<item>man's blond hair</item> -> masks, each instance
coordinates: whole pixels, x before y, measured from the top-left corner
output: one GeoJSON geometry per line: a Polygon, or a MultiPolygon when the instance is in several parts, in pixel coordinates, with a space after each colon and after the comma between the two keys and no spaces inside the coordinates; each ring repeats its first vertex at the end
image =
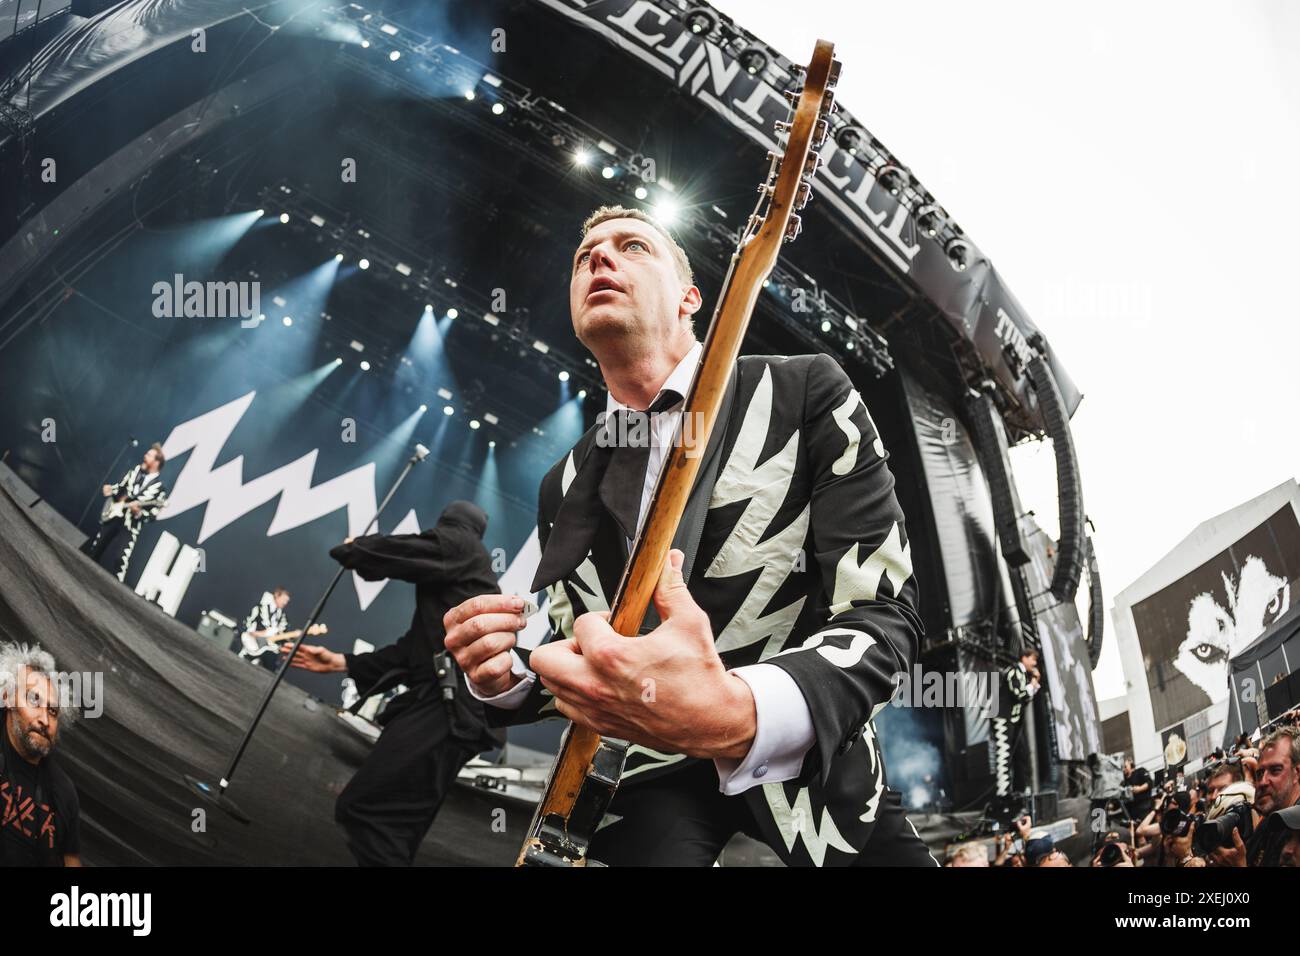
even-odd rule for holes
{"type": "Polygon", "coordinates": [[[668,229],[652,216],[642,210],[615,205],[598,207],[583,223],[581,237],[585,239],[590,230],[599,224],[610,219],[629,218],[644,222],[666,239],[680,279],[688,286],[695,286],[692,268],[685,252],[668,229]]]}

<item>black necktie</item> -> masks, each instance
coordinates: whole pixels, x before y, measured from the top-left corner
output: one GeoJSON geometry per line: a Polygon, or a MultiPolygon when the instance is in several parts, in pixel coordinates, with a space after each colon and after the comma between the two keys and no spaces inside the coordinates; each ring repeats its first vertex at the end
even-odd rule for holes
{"type": "Polygon", "coordinates": [[[637,529],[642,491],[653,437],[651,415],[667,410],[683,399],[675,390],[664,390],[645,413],[623,408],[605,421],[558,510],[532,585],[534,593],[561,579],[575,569],[591,550],[603,506],[612,516],[626,538],[633,538],[637,529]]]}

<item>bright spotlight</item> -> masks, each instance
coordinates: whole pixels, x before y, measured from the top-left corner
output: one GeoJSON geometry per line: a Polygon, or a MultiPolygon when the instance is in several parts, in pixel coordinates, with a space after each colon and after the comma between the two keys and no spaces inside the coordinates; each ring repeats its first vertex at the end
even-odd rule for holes
{"type": "Polygon", "coordinates": [[[360,361],[360,367],[362,371],[369,371],[371,367],[370,363],[366,360],[360,361]]]}
{"type": "Polygon", "coordinates": [[[457,318],[459,314],[456,308],[452,307],[447,310],[446,317],[453,320],[457,318]]]}
{"type": "Polygon", "coordinates": [[[290,218],[287,213],[281,213],[279,217],[279,221],[283,224],[287,224],[290,218]]]}
{"type": "Polygon", "coordinates": [[[419,411],[422,413],[427,412],[428,408],[427,404],[422,403],[419,407],[419,411]]]}
{"type": "Polygon", "coordinates": [[[495,448],[496,444],[495,440],[489,440],[488,445],[489,448],[495,448]]]}
{"type": "Polygon", "coordinates": [[[427,314],[433,312],[433,308],[432,304],[426,304],[424,310],[427,314]]]}
{"type": "Polygon", "coordinates": [[[334,364],[339,365],[341,365],[343,361],[341,357],[336,357],[335,361],[334,359],[334,364]]]}
{"type": "Polygon", "coordinates": [[[504,104],[498,102],[493,104],[492,109],[492,113],[496,115],[500,115],[505,112],[505,108],[504,104]]]}
{"type": "Polygon", "coordinates": [[[285,327],[289,327],[292,326],[293,322],[292,318],[287,315],[283,317],[282,322],[285,327]]]}
{"type": "Polygon", "coordinates": [[[590,152],[583,148],[580,148],[574,152],[574,163],[581,166],[586,166],[590,161],[590,152]]]}
{"type": "Polygon", "coordinates": [[[473,101],[476,97],[475,91],[471,89],[466,91],[464,95],[467,101],[473,101]]]}
{"type": "Polygon", "coordinates": [[[364,270],[368,269],[370,265],[370,261],[366,258],[362,258],[358,261],[358,265],[360,269],[364,270]]]}
{"type": "Polygon", "coordinates": [[[610,166],[606,166],[602,168],[602,177],[606,179],[612,179],[615,174],[614,168],[610,166]]]}
{"type": "Polygon", "coordinates": [[[558,377],[561,382],[566,382],[569,380],[570,376],[567,370],[562,370],[558,373],[558,377]]]}
{"type": "Polygon", "coordinates": [[[584,388],[579,390],[577,394],[579,399],[585,399],[587,396],[587,390],[584,388]]]}
{"type": "Polygon", "coordinates": [[[261,217],[265,216],[265,209],[261,208],[260,207],[257,211],[258,216],[261,217]]]}
{"type": "Polygon", "coordinates": [[[662,222],[666,224],[671,224],[675,222],[678,216],[679,211],[679,207],[677,203],[671,199],[665,197],[660,200],[655,209],[656,217],[662,222]]]}
{"type": "Polygon", "coordinates": [[[478,430],[480,427],[480,422],[476,419],[474,419],[469,422],[469,427],[474,430],[478,430]]]}
{"type": "Polygon", "coordinates": [[[400,51],[394,50],[390,52],[389,57],[390,61],[397,61],[400,57],[400,51]]]}
{"type": "Polygon", "coordinates": [[[823,320],[820,327],[822,332],[829,332],[832,326],[830,320],[823,320]]]}
{"type": "Polygon", "coordinates": [[[454,410],[452,406],[446,405],[443,409],[444,415],[449,416],[454,415],[454,410]]]}
{"type": "Polygon", "coordinates": [[[342,253],[336,253],[334,257],[336,262],[341,262],[344,258],[342,253]]]}
{"type": "Polygon", "coordinates": [[[369,48],[370,44],[368,40],[363,39],[360,44],[362,48],[369,48]]]}
{"type": "Polygon", "coordinates": [[[634,192],[635,195],[638,200],[646,200],[648,193],[644,186],[637,186],[634,192]]]}

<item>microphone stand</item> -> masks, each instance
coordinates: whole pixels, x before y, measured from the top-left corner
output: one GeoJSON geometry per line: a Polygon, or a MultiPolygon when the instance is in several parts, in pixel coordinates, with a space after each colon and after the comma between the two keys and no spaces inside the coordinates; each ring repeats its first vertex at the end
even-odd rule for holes
{"type": "MultiPolygon", "coordinates": [[[[341,566],[304,624],[276,672],[217,786],[198,780],[187,773],[183,776],[193,789],[225,810],[242,823],[250,823],[251,819],[225,796],[235,772],[271,700],[289,667],[292,660],[311,627],[315,625],[326,603],[347,569],[341,566]]],[[[428,449],[418,443],[412,455],[378,507],[375,514],[359,536],[365,536],[375,524],[412,468],[429,455],[428,449]]]]}
{"type": "Polygon", "coordinates": [[[79,531],[97,498],[102,497],[102,487],[114,472],[123,454],[130,448],[138,447],[139,441],[131,436],[118,452],[105,473],[95,494],[91,496],[77,523],[79,531]]]}

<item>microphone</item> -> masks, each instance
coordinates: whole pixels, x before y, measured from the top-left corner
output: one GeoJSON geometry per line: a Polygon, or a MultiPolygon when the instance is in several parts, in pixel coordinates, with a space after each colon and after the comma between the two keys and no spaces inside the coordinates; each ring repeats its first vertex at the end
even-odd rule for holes
{"type": "Polygon", "coordinates": [[[429,449],[422,444],[418,443],[415,446],[415,451],[412,460],[416,462],[424,460],[429,454],[429,449]]]}

